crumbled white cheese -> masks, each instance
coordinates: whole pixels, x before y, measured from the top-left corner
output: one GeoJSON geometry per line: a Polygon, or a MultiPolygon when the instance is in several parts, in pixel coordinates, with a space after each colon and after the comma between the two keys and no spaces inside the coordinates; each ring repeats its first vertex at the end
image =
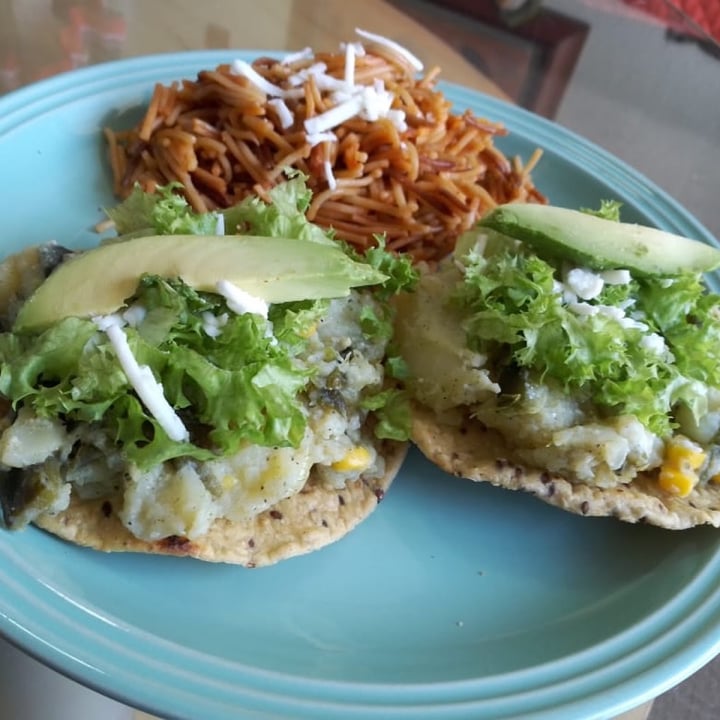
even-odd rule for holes
{"type": "Polygon", "coordinates": [[[646,323],[642,322],[627,316],[623,316],[617,319],[621,326],[626,329],[636,329],[642,332],[647,332],[650,328],[646,323]]]}
{"type": "Polygon", "coordinates": [[[600,272],[599,275],[607,285],[625,285],[631,282],[631,275],[628,269],[614,269],[600,272]]]}
{"type": "Polygon", "coordinates": [[[392,50],[402,57],[418,72],[423,71],[423,63],[414,55],[408,50],[396,42],[386,37],[357,28],[355,30],[356,34],[365,39],[388,48],[392,50]]]}
{"type": "Polygon", "coordinates": [[[205,333],[210,337],[217,338],[222,332],[222,328],[228,323],[228,316],[226,313],[216,316],[207,310],[201,314],[203,324],[202,326],[205,333]]]}
{"type": "Polygon", "coordinates": [[[384,83],[380,80],[372,86],[358,86],[350,93],[345,89],[334,93],[333,99],[337,104],[325,112],[305,120],[304,125],[306,133],[309,137],[316,137],[320,133],[331,130],[354,117],[359,117],[368,121],[376,121],[381,118],[388,118],[400,132],[406,131],[407,127],[404,110],[390,108],[393,101],[393,95],[384,88],[384,83]]]}
{"type": "Polygon", "coordinates": [[[162,385],[155,378],[150,368],[139,364],[133,354],[124,331],[116,321],[103,322],[103,320],[114,316],[95,319],[96,324],[106,333],[115,351],[122,369],[131,385],[146,408],[165,431],[170,439],[179,442],[188,440],[189,434],[182,421],[165,397],[162,385]]]}
{"type": "Polygon", "coordinates": [[[596,274],[583,268],[574,268],[567,273],[565,280],[566,286],[581,299],[586,300],[592,299],[596,297],[601,293],[604,286],[603,278],[596,274]]]}
{"type": "Polygon", "coordinates": [[[562,303],[563,303],[569,306],[574,304],[578,302],[578,298],[576,294],[567,288],[566,286],[562,285],[562,303]]]}
{"type": "Polygon", "coordinates": [[[571,302],[567,304],[567,309],[579,316],[592,316],[598,314],[599,310],[599,307],[585,302],[571,302]]]}
{"type": "Polygon", "coordinates": [[[643,336],[640,341],[640,346],[647,351],[660,356],[664,355],[668,349],[664,339],[662,336],[656,333],[650,333],[643,336]]]}
{"type": "Polygon", "coordinates": [[[337,78],[327,73],[327,65],[321,61],[306,68],[303,68],[287,78],[287,83],[293,88],[301,88],[308,79],[312,77],[318,89],[322,91],[345,91],[347,88],[345,81],[337,78]]]}
{"type": "Polygon", "coordinates": [[[615,306],[605,305],[597,305],[598,312],[607,317],[609,317],[618,321],[622,321],[623,319],[627,319],[624,312],[621,308],[615,306]]]}
{"type": "Polygon", "coordinates": [[[625,330],[638,330],[643,334],[639,341],[641,347],[652,353],[672,359],[672,354],[668,348],[663,337],[650,331],[646,316],[640,312],[633,312],[630,316],[627,312],[636,302],[633,297],[615,305],[609,305],[580,301],[579,297],[585,300],[593,300],[600,294],[605,283],[612,285],[628,284],[632,279],[628,270],[612,270],[595,273],[583,268],[573,268],[565,271],[564,283],[553,278],[553,292],[561,303],[571,312],[580,317],[603,316],[614,320],[625,330]]]}
{"type": "Polygon", "coordinates": [[[225,298],[229,309],[238,314],[250,313],[260,315],[267,320],[269,310],[269,304],[261,298],[254,296],[238,287],[229,281],[225,280],[221,280],[216,283],[217,292],[225,298]]]}

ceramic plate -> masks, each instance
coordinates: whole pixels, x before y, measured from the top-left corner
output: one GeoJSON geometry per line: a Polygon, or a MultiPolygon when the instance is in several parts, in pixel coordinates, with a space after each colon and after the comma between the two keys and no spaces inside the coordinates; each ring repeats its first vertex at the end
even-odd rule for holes
{"type": "MultiPolygon", "coordinates": [[[[683,679],[720,652],[720,533],[706,527],[679,533],[571,515],[524,495],[462,481],[440,473],[414,451],[378,511],[348,537],[322,551],[265,569],[251,570],[184,559],[100,553],[70,546],[37,530],[0,534],[0,631],[13,642],[60,671],[104,693],[164,717],[188,719],[287,718],[526,719],[602,719],[631,708],[683,679]]],[[[52,239],[77,247],[97,241],[92,232],[102,206],[113,203],[100,128],[107,123],[126,127],[137,118],[155,82],[182,78],[242,54],[216,51],[132,59],[62,75],[0,99],[0,201],[3,253],[52,239]]],[[[617,159],[566,130],[519,109],[459,87],[444,86],[457,111],[466,108],[506,124],[511,134],[498,143],[506,153],[528,157],[537,145],[546,152],[534,176],[538,185],[557,205],[596,206],[602,197],[623,200],[627,217],[711,242],[710,234],[662,191],[617,159]]]]}

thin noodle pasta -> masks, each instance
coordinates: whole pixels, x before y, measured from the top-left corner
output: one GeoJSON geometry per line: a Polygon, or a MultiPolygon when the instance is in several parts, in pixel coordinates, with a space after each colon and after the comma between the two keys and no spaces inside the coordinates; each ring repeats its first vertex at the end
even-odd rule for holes
{"type": "Polygon", "coordinates": [[[366,42],[366,52],[355,57],[354,83],[388,91],[392,99],[389,113],[376,119],[358,113],[314,137],[305,131],[305,119],[321,120],[343,102],[346,53],[323,53],[287,64],[271,58],[257,58],[251,68],[267,82],[282,89],[282,98],[271,97],[229,64],[199,73],[196,79],[156,86],[146,112],[137,127],[128,131],[105,130],[116,195],[126,198],[137,182],[149,192],[170,181],[179,181],[189,203],[199,212],[228,207],[253,194],[267,199],[267,191],[283,179],[285,168],[303,171],[313,194],[307,217],[362,250],[376,243],[375,235],[384,235],[390,248],[410,254],[414,260],[436,261],[451,251],[458,234],[471,227],[480,216],[498,204],[515,201],[546,202],[530,178],[542,152],[537,149],[525,164],[518,158],[508,159],[493,142],[507,132],[503,126],[467,111],[453,115],[449,102],[435,86],[440,69],[434,68],[419,79],[405,58],[390,48],[366,42]]]}

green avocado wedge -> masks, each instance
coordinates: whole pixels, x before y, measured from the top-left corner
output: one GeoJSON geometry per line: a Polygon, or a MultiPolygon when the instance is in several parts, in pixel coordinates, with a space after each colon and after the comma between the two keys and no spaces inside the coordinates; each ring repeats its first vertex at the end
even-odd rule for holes
{"type": "Polygon", "coordinates": [[[22,307],[16,319],[14,330],[20,332],[41,330],[66,317],[89,317],[111,313],[122,307],[135,291],[141,275],[147,273],[169,278],[179,278],[198,291],[216,292],[216,284],[220,279],[229,281],[248,293],[272,303],[346,296],[352,287],[383,283],[388,277],[366,264],[354,261],[337,246],[322,244],[309,240],[248,236],[159,235],[142,237],[102,245],[80,254],[60,265],[30,297],[22,307]]]}
{"type": "Polygon", "coordinates": [[[707,244],[650,227],[604,219],[588,213],[548,205],[513,203],[499,206],[482,218],[478,225],[499,232],[529,245],[542,257],[552,257],[566,260],[594,269],[627,269],[639,276],[659,275],[666,276],[688,271],[707,272],[720,267],[720,250],[707,244]]]}

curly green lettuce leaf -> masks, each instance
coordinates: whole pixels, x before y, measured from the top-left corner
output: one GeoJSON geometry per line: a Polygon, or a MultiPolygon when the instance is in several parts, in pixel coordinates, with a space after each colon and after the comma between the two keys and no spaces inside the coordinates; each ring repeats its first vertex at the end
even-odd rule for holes
{"type": "Polygon", "coordinates": [[[620,213],[623,203],[615,200],[601,200],[601,204],[599,209],[595,210],[587,208],[581,208],[581,212],[599,217],[605,219],[620,222],[620,213]]]}
{"type": "Polygon", "coordinates": [[[405,380],[410,377],[410,373],[408,365],[405,359],[399,355],[388,355],[385,361],[385,367],[390,377],[399,380],[405,380]]]}
{"type": "Polygon", "coordinates": [[[319,323],[326,314],[329,306],[329,299],[302,301],[284,304],[272,305],[269,312],[269,319],[273,327],[273,332],[276,337],[290,351],[294,353],[300,352],[304,348],[307,339],[314,331],[319,323]]]}
{"type": "Polygon", "coordinates": [[[312,195],[307,185],[305,176],[298,172],[288,172],[287,180],[277,185],[268,191],[269,203],[256,196],[249,196],[234,206],[223,211],[226,232],[230,234],[249,234],[265,236],[306,239],[325,244],[335,244],[332,233],[310,222],[306,214],[312,195]]]}
{"type": "Polygon", "coordinates": [[[381,297],[385,299],[401,292],[411,292],[416,288],[419,278],[419,274],[409,258],[405,255],[394,253],[386,249],[386,243],[383,237],[375,236],[375,245],[366,249],[362,255],[357,254],[357,259],[363,259],[374,268],[384,274],[388,278],[382,285],[380,292],[381,297]]]}
{"type": "Polygon", "coordinates": [[[532,253],[509,247],[486,258],[472,252],[466,259],[465,279],[455,293],[454,300],[465,312],[468,344],[471,349],[489,354],[502,364],[531,369],[539,378],[550,377],[576,398],[587,399],[609,414],[632,414],[656,434],[665,436],[674,425],[672,407],[681,402],[701,412],[705,383],[717,377],[717,350],[711,347],[718,337],[717,302],[701,291],[702,286],[681,279],[669,285],[665,278],[647,278],[623,288],[607,287],[597,304],[622,304],[634,293],[638,293],[633,310],[643,322],[624,322],[602,309],[591,315],[576,314],[563,303],[555,284],[556,268],[532,253]],[[645,340],[650,333],[663,334],[670,352],[659,351],[656,345],[645,340]],[[695,324],[685,321],[695,313],[704,320],[695,324]],[[697,357],[698,349],[709,354],[708,359],[697,357]]]}
{"type": "Polygon", "coordinates": [[[399,441],[405,441],[409,439],[411,423],[411,411],[409,395],[404,389],[394,388],[388,388],[367,397],[361,401],[362,407],[373,412],[377,420],[374,430],[374,435],[380,439],[387,439],[399,441]]]}
{"type": "Polygon", "coordinates": [[[675,277],[641,282],[639,288],[639,303],[653,324],[664,337],[675,359],[675,365],[681,374],[715,387],[720,387],[720,296],[708,292],[701,276],[691,273],[686,273],[675,277]]]}
{"type": "MultiPolygon", "coordinates": [[[[8,333],[0,334],[0,393],[15,404],[28,397],[56,396],[59,391],[58,383],[62,382],[71,374],[78,372],[78,359],[84,354],[86,346],[97,331],[97,327],[90,321],[74,318],[67,318],[38,336],[32,337],[8,333]]],[[[107,382],[112,383],[113,377],[109,376],[107,382]]]]}
{"type": "Polygon", "coordinates": [[[120,236],[189,234],[198,235],[211,235],[217,232],[218,214],[213,212],[199,213],[193,210],[183,196],[176,191],[182,187],[177,181],[163,186],[159,186],[154,193],[145,192],[137,183],[128,197],[115,207],[105,209],[106,214],[114,223],[116,231],[120,236]]]}

